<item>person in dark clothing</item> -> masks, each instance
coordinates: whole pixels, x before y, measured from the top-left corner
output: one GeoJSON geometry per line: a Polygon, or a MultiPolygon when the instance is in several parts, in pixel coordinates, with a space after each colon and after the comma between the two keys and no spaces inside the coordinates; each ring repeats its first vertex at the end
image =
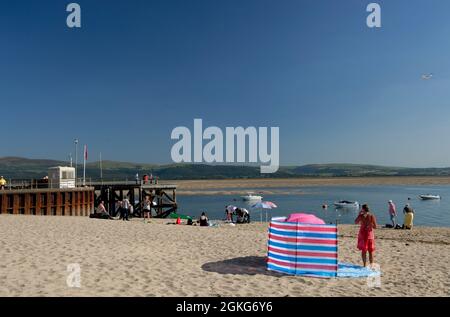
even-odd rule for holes
{"type": "Polygon", "coordinates": [[[205,213],[206,212],[202,212],[199,222],[200,224],[200,226],[209,226],[208,219],[205,213]]]}

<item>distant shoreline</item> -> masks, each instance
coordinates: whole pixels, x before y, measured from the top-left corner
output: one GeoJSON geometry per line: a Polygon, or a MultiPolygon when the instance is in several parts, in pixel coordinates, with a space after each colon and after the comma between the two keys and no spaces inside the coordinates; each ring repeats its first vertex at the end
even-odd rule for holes
{"type": "MultiPolygon", "coordinates": [[[[450,177],[424,176],[394,176],[384,177],[328,177],[302,178],[268,179],[219,179],[215,180],[211,179],[205,180],[167,180],[161,181],[162,184],[166,183],[177,184],[177,195],[196,195],[201,194],[208,195],[233,195],[245,193],[247,191],[255,191],[267,194],[274,192],[273,189],[280,188],[312,187],[317,186],[354,186],[393,185],[414,185],[418,186],[435,185],[450,185],[450,177]]],[[[283,191],[288,193],[289,191],[283,191]]]]}

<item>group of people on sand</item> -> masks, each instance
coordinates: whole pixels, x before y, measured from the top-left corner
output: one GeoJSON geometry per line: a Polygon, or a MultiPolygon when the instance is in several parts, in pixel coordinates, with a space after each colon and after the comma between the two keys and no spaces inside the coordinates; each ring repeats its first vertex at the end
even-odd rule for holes
{"type": "MultiPolygon", "coordinates": [[[[125,197],[121,200],[116,201],[115,210],[115,214],[120,216],[118,218],[112,217],[105,207],[104,201],[100,202],[95,212],[95,216],[99,218],[110,219],[121,219],[125,221],[129,221],[129,216],[134,214],[134,206],[130,203],[129,199],[125,197]]],[[[150,199],[150,197],[146,196],[145,200],[141,202],[144,220],[152,218],[152,214],[151,210],[153,202],[150,199]]]]}
{"type": "Polygon", "coordinates": [[[235,207],[230,205],[225,207],[225,212],[226,222],[235,223],[233,222],[240,223],[250,223],[250,214],[248,210],[244,208],[235,207]],[[236,215],[236,221],[234,221],[233,216],[236,215]]]}
{"type": "MultiPolygon", "coordinates": [[[[369,255],[369,260],[371,267],[374,263],[375,239],[374,229],[377,229],[377,223],[375,215],[371,211],[368,205],[364,203],[354,223],[360,225],[357,241],[357,247],[361,252],[362,261],[365,267],[367,264],[367,252],[369,255]]],[[[413,225],[414,211],[410,205],[411,204],[406,204],[403,210],[404,216],[404,225],[400,228],[407,229],[412,229],[413,225]]],[[[393,228],[397,227],[396,219],[397,215],[396,207],[393,201],[389,200],[388,204],[389,208],[389,213],[392,223],[393,228]]]]}
{"type": "Polygon", "coordinates": [[[133,213],[133,207],[128,198],[124,198],[123,200],[120,200],[116,202],[116,213],[119,214],[119,218],[112,217],[105,207],[104,201],[101,201],[97,207],[96,211],[95,212],[95,217],[97,218],[108,219],[121,219],[125,221],[129,221],[129,215],[133,213]]]}
{"type": "Polygon", "coordinates": [[[391,200],[389,200],[388,203],[388,210],[391,222],[392,222],[392,228],[399,229],[412,229],[413,225],[414,215],[414,211],[410,204],[408,202],[403,209],[404,219],[403,225],[401,227],[397,222],[397,212],[395,203],[391,200]]]}

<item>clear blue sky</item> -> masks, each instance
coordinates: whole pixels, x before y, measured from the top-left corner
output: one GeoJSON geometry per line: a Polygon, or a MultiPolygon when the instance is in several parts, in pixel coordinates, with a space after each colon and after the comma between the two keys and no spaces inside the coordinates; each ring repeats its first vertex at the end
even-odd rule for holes
{"type": "Polygon", "coordinates": [[[369,29],[366,25],[366,5],[372,1],[356,0],[335,1],[329,0],[209,0],[109,1],[79,0],[82,10],[82,29],[67,29],[65,7],[71,1],[10,1],[0,0],[0,93],[1,123],[0,156],[65,159],[73,149],[73,137],[89,145],[91,160],[97,160],[100,150],[104,159],[162,163],[170,162],[171,130],[180,125],[192,127],[194,118],[202,118],[206,126],[280,126],[280,164],[301,164],[334,162],[367,163],[403,166],[450,166],[450,18],[450,2],[445,0],[419,0],[376,1],[382,5],[382,29],[369,29]],[[434,74],[433,80],[421,81],[421,74],[430,72],[434,74]]]}

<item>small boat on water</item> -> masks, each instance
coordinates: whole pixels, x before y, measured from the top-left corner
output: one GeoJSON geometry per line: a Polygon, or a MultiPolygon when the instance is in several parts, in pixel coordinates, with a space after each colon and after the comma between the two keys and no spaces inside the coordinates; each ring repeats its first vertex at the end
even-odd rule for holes
{"type": "Polygon", "coordinates": [[[423,200],[439,200],[442,198],[438,195],[435,195],[428,194],[424,195],[419,195],[419,198],[423,200]]]}
{"type": "Polygon", "coordinates": [[[335,202],[334,204],[336,208],[359,208],[359,202],[355,201],[352,201],[342,200],[338,202],[335,202]]]}
{"type": "Polygon", "coordinates": [[[247,201],[253,201],[251,202],[256,201],[254,202],[260,201],[264,198],[263,197],[259,195],[255,195],[254,193],[247,193],[247,195],[243,196],[241,196],[242,200],[247,201]]]}

